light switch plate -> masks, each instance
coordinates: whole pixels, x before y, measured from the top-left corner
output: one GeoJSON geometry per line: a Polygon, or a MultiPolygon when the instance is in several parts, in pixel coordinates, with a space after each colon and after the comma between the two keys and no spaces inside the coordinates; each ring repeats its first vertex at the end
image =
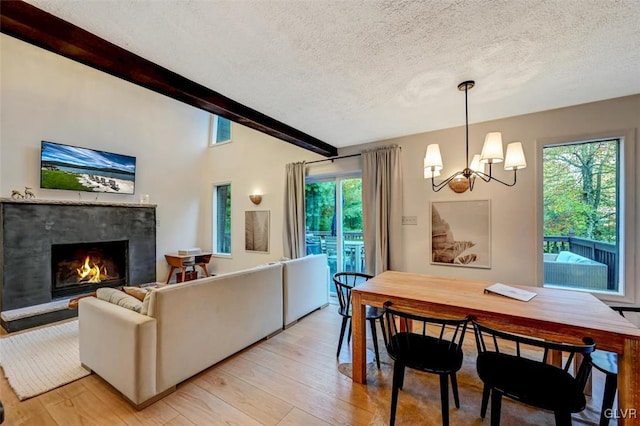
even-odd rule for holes
{"type": "Polygon", "coordinates": [[[402,225],[417,225],[417,216],[402,216],[402,225]]]}

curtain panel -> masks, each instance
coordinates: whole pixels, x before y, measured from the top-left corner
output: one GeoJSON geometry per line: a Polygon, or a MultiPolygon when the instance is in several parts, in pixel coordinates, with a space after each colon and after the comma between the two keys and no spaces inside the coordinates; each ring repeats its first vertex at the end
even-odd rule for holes
{"type": "Polygon", "coordinates": [[[401,153],[401,148],[396,145],[362,151],[362,183],[363,229],[366,269],[368,274],[376,275],[387,270],[400,270],[402,266],[402,231],[403,179],[401,153]]]}
{"type": "Polygon", "coordinates": [[[286,168],[284,219],[283,236],[284,256],[293,259],[305,256],[306,252],[305,239],[305,176],[306,162],[287,163],[286,168]]]}

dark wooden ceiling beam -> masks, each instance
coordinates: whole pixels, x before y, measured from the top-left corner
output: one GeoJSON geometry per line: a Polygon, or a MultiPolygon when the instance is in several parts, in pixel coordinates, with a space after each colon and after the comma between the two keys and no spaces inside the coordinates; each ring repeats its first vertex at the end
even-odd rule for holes
{"type": "Polygon", "coordinates": [[[228,119],[308,150],[329,157],[337,155],[337,148],[212,90],[115,45],[83,29],[22,1],[2,1],[0,7],[0,31],[6,34],[143,87],[228,119]]]}

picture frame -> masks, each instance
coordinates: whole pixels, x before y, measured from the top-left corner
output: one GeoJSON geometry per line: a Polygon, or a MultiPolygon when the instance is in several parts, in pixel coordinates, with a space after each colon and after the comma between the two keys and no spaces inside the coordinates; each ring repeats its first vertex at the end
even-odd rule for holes
{"type": "Polygon", "coordinates": [[[270,211],[266,210],[264,211],[245,211],[245,251],[263,253],[269,253],[270,219],[270,211]]]}
{"type": "Polygon", "coordinates": [[[432,201],[430,205],[431,221],[430,232],[431,236],[430,253],[431,264],[463,267],[491,269],[491,211],[490,200],[464,200],[462,201],[432,201]]]}

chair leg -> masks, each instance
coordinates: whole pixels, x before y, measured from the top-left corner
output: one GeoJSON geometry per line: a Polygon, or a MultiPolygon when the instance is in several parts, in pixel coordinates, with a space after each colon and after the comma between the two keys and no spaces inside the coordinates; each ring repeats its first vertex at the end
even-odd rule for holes
{"type": "Polygon", "coordinates": [[[611,412],[613,405],[617,388],[617,374],[606,374],[605,384],[604,389],[604,395],[602,405],[602,410],[601,412],[599,426],[605,426],[609,425],[610,419],[606,417],[606,414],[611,412]]]}
{"type": "Polygon", "coordinates": [[[405,368],[402,368],[399,373],[398,383],[399,385],[399,389],[402,390],[403,390],[405,373],[405,368]]]}
{"type": "Polygon", "coordinates": [[[350,343],[350,341],[352,333],[352,325],[351,321],[349,321],[349,325],[348,334],[347,342],[350,343]]]}
{"type": "Polygon", "coordinates": [[[485,384],[483,388],[483,392],[481,408],[481,412],[480,414],[483,419],[485,418],[489,400],[490,393],[491,391],[490,387],[485,384]]]}
{"type": "Polygon", "coordinates": [[[376,358],[377,368],[380,369],[380,361],[378,344],[377,335],[376,325],[376,321],[375,319],[371,319],[370,321],[371,331],[374,346],[375,354],[376,358]]]}
{"type": "Polygon", "coordinates": [[[491,396],[491,426],[500,426],[501,408],[502,393],[496,390],[497,389],[492,389],[491,396]]]}
{"type": "Polygon", "coordinates": [[[456,373],[451,373],[450,375],[451,381],[452,391],[456,408],[460,408],[459,396],[458,391],[457,380],[456,373]]]}
{"type": "Polygon", "coordinates": [[[392,383],[392,396],[390,412],[390,420],[389,425],[394,426],[395,422],[395,418],[397,405],[398,395],[399,390],[402,386],[402,382],[404,374],[404,365],[396,361],[394,364],[394,369],[392,383]]]}
{"type": "Polygon", "coordinates": [[[348,319],[347,317],[343,317],[342,320],[340,335],[339,339],[337,352],[336,357],[339,357],[343,341],[347,323],[348,319]]]}
{"type": "Polygon", "coordinates": [[[448,385],[449,379],[448,374],[439,374],[440,382],[441,402],[442,422],[443,426],[449,426],[449,398],[448,385]]]}
{"type": "Polygon", "coordinates": [[[556,426],[570,426],[572,425],[571,414],[570,412],[554,412],[556,426]]]}
{"type": "Polygon", "coordinates": [[[384,322],[384,318],[382,316],[380,319],[380,324],[383,337],[383,341],[384,341],[386,347],[387,340],[386,342],[386,338],[387,339],[384,322]]]}

